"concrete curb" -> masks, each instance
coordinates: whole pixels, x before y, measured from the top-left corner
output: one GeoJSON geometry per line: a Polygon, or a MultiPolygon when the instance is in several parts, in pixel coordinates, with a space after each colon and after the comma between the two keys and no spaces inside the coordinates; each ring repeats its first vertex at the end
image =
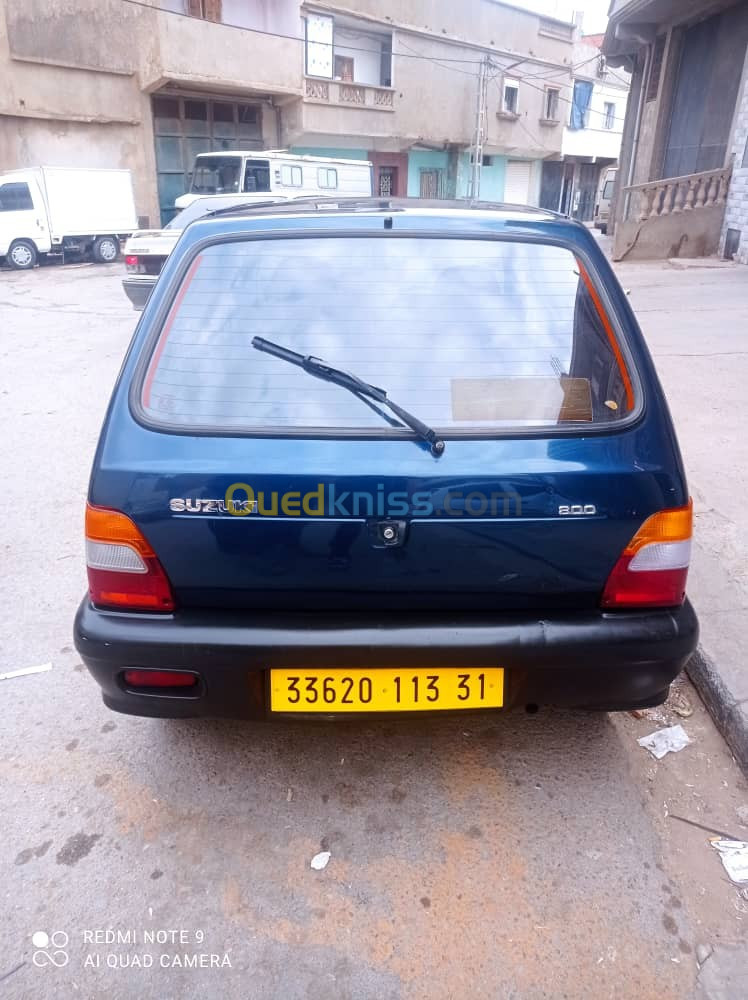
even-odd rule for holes
{"type": "Polygon", "coordinates": [[[686,671],[697,690],[720,731],[729,745],[744,773],[748,776],[748,705],[737,703],[730,692],[714,662],[700,645],[687,664],[686,671]]]}

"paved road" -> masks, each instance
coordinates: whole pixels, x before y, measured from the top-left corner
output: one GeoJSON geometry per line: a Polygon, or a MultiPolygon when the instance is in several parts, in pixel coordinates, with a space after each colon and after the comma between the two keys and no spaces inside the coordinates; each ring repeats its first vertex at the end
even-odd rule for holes
{"type": "Polygon", "coordinates": [[[735,812],[746,799],[746,785],[693,691],[684,682],[678,694],[684,721],[669,708],[640,719],[544,711],[403,725],[247,725],[228,722],[163,723],[109,714],[71,645],[71,621],[84,585],[81,532],[87,476],[101,418],[135,319],[119,288],[120,268],[82,266],[0,274],[1,415],[4,434],[1,672],[52,661],[48,673],[0,681],[4,721],[0,767],[3,813],[0,871],[0,998],[282,998],[288,1000],[467,998],[666,998],[744,996],[748,990],[735,986],[742,967],[732,944],[745,939],[748,902],[729,884],[705,833],[670,814],[748,837],[735,812]],[[683,721],[694,743],[656,764],[635,739],[671,721],[683,721]],[[333,853],[326,871],[311,872],[309,860],[322,847],[333,853]],[[696,952],[700,944],[716,948],[699,974],[696,952]],[[48,946],[34,932],[63,932],[48,946]]]}
{"type": "Polygon", "coordinates": [[[615,265],[622,281],[631,291],[631,300],[649,342],[677,424],[694,502],[696,542],[690,577],[690,593],[699,610],[702,647],[716,667],[716,674],[709,670],[705,678],[724,725],[748,771],[748,665],[746,661],[745,624],[748,619],[748,509],[744,500],[748,492],[748,443],[742,405],[748,383],[748,268],[712,261],[642,263],[631,262],[615,265]]]}

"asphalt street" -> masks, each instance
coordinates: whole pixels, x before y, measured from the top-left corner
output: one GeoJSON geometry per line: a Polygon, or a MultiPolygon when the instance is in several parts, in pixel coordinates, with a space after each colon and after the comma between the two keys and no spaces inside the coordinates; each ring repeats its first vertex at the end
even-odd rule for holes
{"type": "Polygon", "coordinates": [[[119,716],[107,711],[71,643],[72,619],[85,587],[82,532],[87,480],[101,419],[137,317],[120,288],[123,265],[41,267],[30,273],[0,271],[0,407],[3,465],[0,673],[51,663],[45,672],[0,680],[2,823],[0,862],[0,998],[282,998],[286,1000],[419,1000],[423,998],[602,998],[722,1000],[746,996],[748,893],[730,883],[704,828],[748,839],[747,784],[689,682],[681,681],[668,705],[638,717],[546,711],[430,721],[331,725],[156,721],[119,716]],[[682,723],[692,743],[657,763],[635,740],[670,723],[682,723]],[[310,860],[320,849],[332,852],[324,871],[311,871],[310,860]]]}

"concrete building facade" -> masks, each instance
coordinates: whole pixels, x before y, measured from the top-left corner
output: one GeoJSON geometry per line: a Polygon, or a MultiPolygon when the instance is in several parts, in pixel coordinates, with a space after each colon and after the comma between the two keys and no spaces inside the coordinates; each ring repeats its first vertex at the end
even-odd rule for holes
{"type": "Polygon", "coordinates": [[[186,189],[195,154],[216,148],[287,148],[301,152],[372,159],[376,193],[458,198],[468,193],[480,61],[488,56],[484,150],[481,172],[481,198],[538,202],[543,160],[560,157],[562,128],[546,119],[547,77],[553,78],[564,108],[572,95],[573,25],[529,13],[497,0],[349,0],[344,4],[277,0],[0,0],[0,170],[41,164],[125,167],[133,171],[137,209],[142,221],[153,225],[173,212],[173,199],[186,189]]]}
{"type": "Polygon", "coordinates": [[[603,50],[611,64],[633,66],[632,89],[624,130],[621,158],[613,209],[614,258],[700,256],[720,252],[743,259],[748,233],[743,223],[745,195],[740,136],[748,43],[748,4],[734,0],[613,0],[603,50]],[[741,225],[727,225],[728,217],[741,225]]]}
{"type": "Polygon", "coordinates": [[[723,256],[733,259],[743,264],[748,264],[748,53],[747,51],[740,96],[737,103],[730,155],[732,160],[732,175],[719,248],[723,256]]]}

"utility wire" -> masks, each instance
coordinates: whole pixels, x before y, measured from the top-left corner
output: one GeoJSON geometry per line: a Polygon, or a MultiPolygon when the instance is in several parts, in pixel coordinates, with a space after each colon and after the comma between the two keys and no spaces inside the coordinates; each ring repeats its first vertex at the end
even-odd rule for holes
{"type": "MultiPolygon", "coordinates": [[[[613,116],[609,119],[605,111],[602,111],[588,107],[587,112],[598,115],[604,119],[614,122],[625,123],[625,117],[613,116]]],[[[544,94],[546,93],[546,88],[538,86],[530,82],[521,76],[515,78],[520,82],[525,83],[525,85],[544,94]]],[[[558,97],[558,102],[573,106],[574,101],[563,97],[559,92],[558,97]]]]}
{"type": "MultiPolygon", "coordinates": [[[[427,56],[417,53],[406,44],[402,39],[398,39],[398,48],[397,52],[393,53],[393,59],[403,55],[409,58],[419,58],[428,61],[441,68],[446,69],[466,75],[476,79],[479,73],[462,69],[456,66],[445,65],[443,60],[439,57],[433,57],[427,56]],[[408,53],[400,53],[400,46],[408,50],[408,53]]],[[[480,66],[480,60],[473,65],[480,66]]]]}
{"type": "MultiPolygon", "coordinates": [[[[451,63],[479,67],[482,59],[471,60],[448,57],[434,57],[417,53],[413,50],[403,52],[399,51],[391,53],[393,58],[416,59],[429,62],[442,68],[457,70],[455,66],[446,66],[442,64],[451,63]]],[[[160,7],[142,0],[121,0],[121,2],[145,9],[201,22],[206,19],[160,7]]],[[[256,28],[246,29],[240,25],[223,22],[211,22],[227,28],[238,30],[250,30],[257,34],[280,39],[304,42],[304,37],[266,31],[256,28]]],[[[544,94],[546,89],[535,85],[530,80],[537,79],[551,79],[540,74],[528,75],[514,74],[513,78],[544,94]]],[[[497,65],[494,61],[495,57],[488,54],[492,65],[502,73],[524,62],[529,61],[532,57],[521,58],[517,61],[506,66],[497,65]]],[[[569,67],[569,75],[593,59],[588,59],[581,63],[569,67]]],[[[371,49],[358,48],[350,46],[344,46],[349,51],[359,51],[371,54],[371,49]]],[[[477,80],[478,71],[456,70],[477,80]]],[[[607,120],[606,112],[588,108],[589,112],[599,115],[607,120]]],[[[558,101],[572,106],[573,102],[559,95],[558,101]]],[[[333,43],[313,42],[312,44],[333,48],[333,43]]],[[[548,72],[566,74],[563,69],[554,70],[549,68],[548,72]]],[[[614,117],[610,120],[624,122],[625,118],[614,117]]],[[[407,48],[409,47],[399,39],[400,43],[407,48]]]]}
{"type": "MultiPolygon", "coordinates": [[[[299,35],[291,35],[254,28],[246,28],[245,26],[221,21],[217,22],[208,22],[234,30],[249,30],[257,34],[280,39],[304,42],[304,38],[299,35]]],[[[157,6],[142,0],[121,0],[121,2],[145,9],[205,23],[207,19],[157,6]]],[[[478,66],[481,59],[458,59],[450,57],[442,57],[442,61],[478,66]]],[[[419,55],[411,55],[397,52],[392,55],[405,58],[422,59],[429,61],[433,61],[432,57],[419,55]]],[[[359,48],[345,45],[346,50],[372,54],[373,49],[359,48]]],[[[326,47],[333,48],[333,44],[324,42],[313,42],[311,44],[326,47]]]]}
{"type": "Polygon", "coordinates": [[[581,68],[593,61],[597,60],[601,57],[597,55],[578,63],[569,65],[566,69],[558,68],[541,72],[542,73],[526,75],[525,79],[533,79],[548,80],[552,79],[554,75],[571,75],[581,68]],[[551,76],[544,75],[549,72],[551,76]]]}
{"type": "MultiPolygon", "coordinates": [[[[521,115],[516,121],[527,135],[541,148],[549,152],[555,152],[548,149],[548,148],[538,135],[535,134],[523,123],[521,115]]],[[[496,76],[492,77],[490,82],[493,82],[496,86],[498,92],[503,102],[503,94],[498,80],[496,76]]]]}
{"type": "MultiPolygon", "coordinates": [[[[399,39],[399,43],[410,51],[406,52],[392,52],[393,57],[411,58],[431,62],[437,65],[441,63],[454,63],[479,67],[482,58],[472,59],[456,58],[445,56],[435,57],[416,52],[399,39]]],[[[158,6],[143,0],[121,0],[121,2],[145,9],[205,23],[204,18],[158,6]]],[[[257,34],[280,39],[305,42],[304,36],[290,35],[278,32],[272,32],[257,28],[246,28],[245,26],[221,21],[211,23],[235,30],[249,30],[257,34]]],[[[529,78],[541,78],[544,72],[565,73],[563,68],[549,67],[529,78]]],[[[349,51],[372,53],[371,49],[346,46],[349,51]]],[[[315,46],[334,48],[334,43],[313,42],[315,46]]],[[[586,60],[582,63],[569,66],[570,73],[592,60],[586,60]]],[[[532,55],[519,59],[519,62],[534,61],[532,55]]],[[[490,52],[486,51],[491,59],[499,58],[490,52]]],[[[512,58],[508,54],[502,58],[512,58]]],[[[357,34],[368,34],[362,31],[357,34]]],[[[442,41],[436,37],[434,41],[442,41]]],[[[510,65],[518,65],[517,61],[510,65]]],[[[443,44],[450,44],[445,40],[443,44]]],[[[500,67],[506,69],[510,67],[500,67]]]]}

